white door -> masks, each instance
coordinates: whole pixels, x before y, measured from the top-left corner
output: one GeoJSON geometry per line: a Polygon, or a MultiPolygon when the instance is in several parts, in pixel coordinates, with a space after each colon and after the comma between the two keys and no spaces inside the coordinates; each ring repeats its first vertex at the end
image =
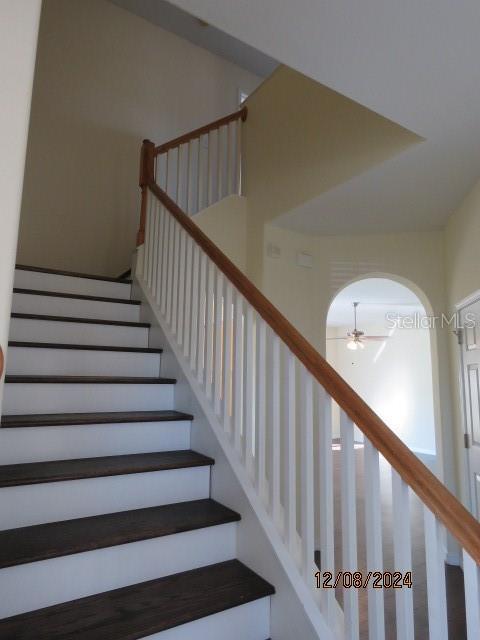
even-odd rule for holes
{"type": "Polygon", "coordinates": [[[465,415],[465,444],[467,452],[467,466],[469,479],[471,502],[471,509],[476,518],[480,520],[480,323],[480,300],[459,311],[462,361],[462,375],[465,415]]]}

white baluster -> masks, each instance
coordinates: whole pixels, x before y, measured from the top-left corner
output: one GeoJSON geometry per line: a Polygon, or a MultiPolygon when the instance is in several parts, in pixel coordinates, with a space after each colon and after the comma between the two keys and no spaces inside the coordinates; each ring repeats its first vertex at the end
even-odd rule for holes
{"type": "Polygon", "coordinates": [[[179,261],[178,302],[177,324],[176,328],[177,338],[177,342],[180,347],[183,343],[183,325],[184,313],[185,291],[186,246],[187,232],[182,228],[180,228],[180,252],[179,261]]]}
{"type": "Polygon", "coordinates": [[[217,416],[221,417],[222,401],[223,365],[224,356],[223,335],[225,330],[223,317],[225,313],[224,306],[224,302],[223,283],[224,279],[221,271],[217,269],[215,300],[215,338],[214,343],[215,355],[214,378],[214,410],[217,416]]]}
{"type": "Polygon", "coordinates": [[[221,127],[217,129],[217,193],[217,202],[222,198],[223,188],[222,181],[223,183],[223,160],[222,131],[221,127]]]}
{"type": "Polygon", "coordinates": [[[213,341],[214,325],[214,308],[215,302],[214,298],[215,278],[216,269],[214,263],[208,260],[207,300],[206,298],[206,362],[205,366],[206,370],[205,385],[205,392],[208,399],[212,399],[213,365],[213,353],[214,345],[213,341]]]}
{"type": "Polygon", "coordinates": [[[200,299],[199,295],[200,279],[200,250],[198,245],[194,244],[193,254],[192,277],[193,275],[192,290],[191,321],[190,330],[190,337],[191,341],[190,352],[190,368],[195,374],[197,371],[197,345],[199,321],[199,313],[200,299]]]}
{"type": "Polygon", "coordinates": [[[209,207],[213,200],[213,193],[214,171],[213,144],[213,132],[209,132],[207,135],[208,145],[208,149],[207,182],[207,199],[206,206],[209,207]]]}
{"type": "Polygon", "coordinates": [[[448,640],[448,627],[445,575],[445,557],[442,541],[443,531],[440,523],[428,508],[424,505],[424,524],[428,603],[429,633],[430,640],[448,640]]]}
{"type": "MultiPolygon", "coordinates": [[[[322,387],[318,387],[319,446],[319,472],[320,500],[319,519],[320,541],[320,563],[322,572],[328,571],[334,574],[335,567],[334,538],[334,512],[332,434],[332,400],[322,387]]],[[[334,589],[327,589],[322,593],[325,600],[325,613],[330,624],[334,624],[336,602],[334,589]]]]}
{"type": "Polygon", "coordinates": [[[242,192],[242,152],[241,148],[242,140],[241,141],[242,135],[241,120],[237,120],[236,123],[236,181],[236,193],[241,196],[242,192]]]}
{"type": "Polygon", "coordinates": [[[480,568],[467,551],[463,550],[463,563],[464,581],[467,636],[468,640],[478,640],[478,636],[480,627],[480,568]]]}
{"type": "MultiPolygon", "coordinates": [[[[373,446],[367,438],[365,438],[364,447],[365,493],[365,523],[366,539],[367,571],[376,572],[383,572],[382,523],[380,483],[380,466],[379,453],[373,446]]],[[[385,636],[384,603],[384,596],[383,589],[373,588],[371,580],[368,586],[368,614],[369,640],[384,640],[385,636]]]]}
{"type": "Polygon", "coordinates": [[[243,414],[243,362],[244,358],[243,347],[243,299],[240,293],[236,292],[235,301],[235,332],[233,362],[233,409],[234,413],[233,420],[235,449],[242,458],[243,414]]]}
{"type": "Polygon", "coordinates": [[[170,215],[169,236],[168,240],[169,242],[167,276],[166,299],[166,320],[167,324],[170,324],[172,312],[172,300],[173,278],[174,250],[175,251],[174,243],[175,235],[175,230],[176,222],[170,215]]]}
{"type": "Polygon", "coordinates": [[[232,143],[232,138],[234,134],[234,125],[231,123],[229,123],[226,128],[227,136],[227,148],[226,152],[227,158],[227,195],[230,195],[234,193],[234,173],[232,169],[233,162],[232,161],[232,154],[234,145],[232,143]]]}
{"type": "Polygon", "coordinates": [[[152,210],[153,214],[153,252],[152,267],[151,288],[151,292],[155,295],[157,283],[158,266],[159,252],[159,239],[160,233],[159,229],[160,225],[159,204],[156,199],[152,198],[153,202],[152,210]]]}
{"type": "Polygon", "coordinates": [[[184,210],[187,215],[190,215],[191,205],[191,172],[192,150],[192,146],[193,142],[189,140],[187,147],[186,173],[186,191],[185,206],[184,210]]]}
{"type": "MultiPolygon", "coordinates": [[[[410,518],[409,487],[392,467],[392,499],[394,554],[394,570],[404,573],[412,571],[410,518]]],[[[408,588],[395,589],[397,637],[398,640],[414,640],[414,632],[413,599],[412,589],[408,588]]]]}
{"type": "Polygon", "coordinates": [[[184,321],[184,345],[183,354],[186,359],[189,359],[190,347],[190,333],[192,310],[192,273],[193,251],[193,239],[189,236],[187,237],[186,252],[186,270],[185,293],[185,306],[183,323],[184,321]]]}
{"type": "Polygon", "coordinates": [[[257,384],[257,417],[256,422],[257,444],[257,472],[258,492],[263,501],[266,497],[266,431],[267,427],[266,408],[266,343],[267,325],[263,319],[259,319],[257,323],[257,374],[256,378],[257,384]]]}
{"type": "MultiPolygon", "coordinates": [[[[341,444],[341,505],[342,527],[342,568],[344,572],[356,572],[358,568],[357,551],[356,504],[355,456],[354,441],[354,426],[352,421],[342,409],[340,416],[341,444]]],[[[344,588],[345,638],[349,640],[357,640],[359,636],[358,594],[356,588],[344,588]]]]}
{"type": "Polygon", "coordinates": [[[175,199],[176,203],[180,206],[181,190],[182,185],[181,156],[181,150],[182,146],[180,144],[177,148],[177,157],[176,178],[176,182],[175,199]]]}
{"type": "Polygon", "coordinates": [[[164,189],[167,194],[169,194],[169,189],[170,167],[170,158],[171,154],[170,150],[168,150],[165,155],[166,156],[165,163],[166,163],[165,168],[165,189],[164,189]]]}
{"type": "Polygon", "coordinates": [[[161,305],[162,287],[163,265],[165,246],[165,220],[167,213],[164,206],[159,203],[158,207],[160,220],[159,225],[158,252],[159,250],[157,270],[157,285],[155,291],[155,301],[159,310],[161,305]]]}
{"type": "Polygon", "coordinates": [[[165,216],[163,238],[163,254],[162,267],[161,290],[161,312],[165,317],[167,301],[168,265],[170,246],[169,240],[170,236],[170,229],[172,222],[172,217],[168,211],[164,207],[165,216]]]}
{"type": "Polygon", "coordinates": [[[172,313],[171,330],[174,335],[176,335],[177,324],[178,302],[179,287],[178,282],[179,274],[180,252],[180,227],[179,223],[175,223],[175,241],[174,245],[173,268],[174,268],[173,277],[172,304],[172,313]]]}
{"type": "Polygon", "coordinates": [[[202,138],[201,135],[198,139],[197,156],[197,185],[196,192],[197,198],[196,209],[195,213],[202,209],[203,195],[203,160],[202,147],[201,142],[202,138]]]}
{"type": "Polygon", "coordinates": [[[145,235],[144,240],[143,267],[142,271],[144,280],[148,285],[149,263],[149,245],[151,221],[150,209],[151,195],[148,187],[146,191],[147,195],[145,222],[145,235]]]}
{"type": "Polygon", "coordinates": [[[251,477],[254,477],[255,435],[254,431],[255,427],[255,397],[254,393],[255,377],[254,365],[255,361],[254,330],[254,312],[252,306],[247,304],[246,323],[245,352],[245,374],[244,378],[245,398],[244,404],[246,461],[247,470],[251,477]]]}
{"type": "Polygon", "coordinates": [[[310,586],[314,586],[314,518],[314,489],[313,426],[313,380],[311,375],[303,365],[301,369],[302,401],[302,427],[301,434],[302,438],[301,457],[301,493],[302,499],[301,503],[302,515],[302,557],[303,572],[305,579],[310,586]]]}
{"type": "Polygon", "coordinates": [[[286,530],[286,542],[293,556],[296,556],[297,529],[296,522],[297,518],[296,509],[296,497],[297,493],[296,482],[296,384],[295,358],[293,354],[289,349],[285,347],[284,352],[285,352],[286,374],[285,381],[286,385],[285,392],[285,440],[286,444],[285,451],[285,467],[286,471],[285,476],[286,483],[285,498],[286,530]]]}
{"type": "Polygon", "coordinates": [[[199,297],[198,331],[198,344],[197,361],[197,376],[198,382],[202,385],[204,380],[205,354],[206,311],[206,288],[207,266],[207,256],[201,251],[200,260],[200,274],[199,297]]]}
{"type": "Polygon", "coordinates": [[[224,350],[225,354],[224,359],[223,392],[223,415],[224,429],[230,433],[232,426],[231,422],[232,408],[232,363],[233,341],[233,286],[227,279],[225,285],[224,325],[223,334],[224,332],[224,350]]]}
{"type": "Polygon", "coordinates": [[[280,436],[281,432],[280,409],[280,340],[277,334],[270,330],[270,337],[272,356],[271,376],[272,380],[270,402],[270,410],[272,430],[272,450],[271,465],[272,469],[271,480],[271,510],[274,523],[278,526],[280,522],[280,489],[281,477],[280,473],[281,465],[281,453],[280,436]]]}

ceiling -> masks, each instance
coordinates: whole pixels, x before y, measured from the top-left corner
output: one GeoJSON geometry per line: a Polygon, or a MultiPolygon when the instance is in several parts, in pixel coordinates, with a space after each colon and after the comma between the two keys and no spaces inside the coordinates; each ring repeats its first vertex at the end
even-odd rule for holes
{"type": "Polygon", "coordinates": [[[329,234],[429,230],[441,228],[480,175],[480,2],[475,0],[365,0],[356,3],[351,0],[298,0],[294,2],[269,0],[171,0],[174,4],[206,20],[220,29],[416,133],[425,141],[377,167],[348,181],[282,217],[278,224],[301,231],[329,234]]]}
{"type": "Polygon", "coordinates": [[[405,315],[413,315],[414,313],[425,314],[425,310],[417,296],[405,286],[392,280],[381,278],[368,278],[353,283],[344,288],[335,298],[330,307],[327,318],[327,327],[353,327],[353,302],[359,302],[357,313],[357,324],[360,329],[364,326],[373,324],[380,327],[388,326],[386,315],[390,313],[405,315]]]}
{"type": "Polygon", "coordinates": [[[261,77],[266,77],[272,73],[279,64],[275,60],[255,48],[196,18],[165,0],[109,0],[114,4],[135,14],[164,29],[174,33],[193,43],[214,53],[261,77]]]}

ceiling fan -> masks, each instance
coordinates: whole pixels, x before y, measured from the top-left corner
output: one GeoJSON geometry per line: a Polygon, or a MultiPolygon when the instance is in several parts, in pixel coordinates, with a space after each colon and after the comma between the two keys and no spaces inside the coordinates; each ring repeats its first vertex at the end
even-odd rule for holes
{"type": "Polygon", "coordinates": [[[357,329],[357,308],[360,302],[353,302],[354,312],[354,329],[347,333],[346,337],[332,338],[328,338],[328,340],[343,340],[347,341],[347,348],[351,350],[365,349],[364,341],[382,341],[387,339],[391,336],[386,335],[382,336],[375,336],[365,335],[365,332],[357,329]]]}

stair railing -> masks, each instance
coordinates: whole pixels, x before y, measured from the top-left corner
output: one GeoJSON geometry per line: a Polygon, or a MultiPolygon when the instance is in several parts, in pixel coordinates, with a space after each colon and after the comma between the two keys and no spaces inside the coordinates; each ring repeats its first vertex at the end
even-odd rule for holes
{"type": "Polygon", "coordinates": [[[143,243],[145,228],[146,187],[153,181],[179,205],[186,214],[192,215],[229,195],[241,193],[241,126],[247,117],[247,106],[229,115],[158,146],[148,140],[143,141],[141,156],[141,165],[140,186],[142,190],[142,213],[139,231],[137,238],[137,246],[143,243]]]}
{"type": "MultiPolygon", "coordinates": [[[[323,358],[299,332],[199,228],[188,215],[167,193],[168,179],[163,188],[155,182],[154,156],[188,143],[189,135],[157,148],[143,144],[141,185],[145,196],[142,212],[145,223],[137,264],[137,276],[169,334],[199,394],[227,440],[299,574],[333,630],[339,620],[335,588],[318,588],[314,558],[316,548],[320,550],[321,584],[327,570],[335,578],[335,532],[332,436],[332,404],[340,407],[340,447],[341,543],[344,629],[337,637],[358,640],[360,625],[358,587],[368,588],[368,627],[370,640],[385,639],[384,589],[374,588],[372,574],[384,571],[380,484],[381,463],[391,466],[394,567],[399,588],[395,590],[397,640],[414,640],[414,573],[412,590],[404,579],[412,572],[411,504],[413,491],[423,504],[429,635],[431,640],[448,640],[447,599],[445,575],[446,530],[453,536],[462,550],[465,591],[465,608],[468,640],[478,639],[480,626],[480,524],[323,358]],[[366,572],[359,574],[354,425],[364,433],[364,509],[366,552],[366,572]]],[[[378,584],[389,587],[383,576],[378,584]]],[[[202,130],[211,134],[211,126],[202,130]]]]}

